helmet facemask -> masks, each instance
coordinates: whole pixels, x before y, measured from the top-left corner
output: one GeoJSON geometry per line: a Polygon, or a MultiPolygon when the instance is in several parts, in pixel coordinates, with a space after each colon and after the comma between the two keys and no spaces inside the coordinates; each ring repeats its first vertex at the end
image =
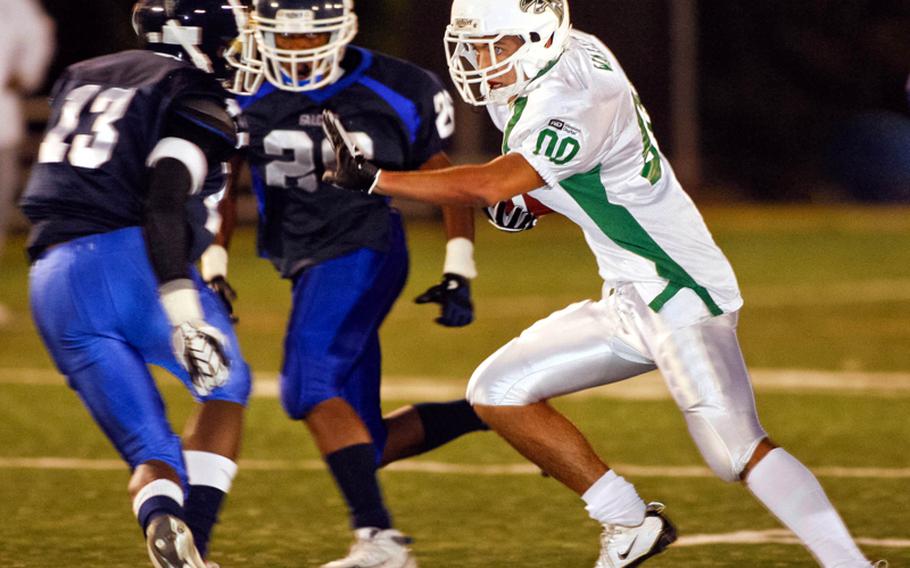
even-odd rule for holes
{"type": "MultiPolygon", "coordinates": [[[[239,95],[250,95],[257,92],[263,81],[263,64],[257,48],[252,20],[248,16],[246,9],[242,5],[239,9],[235,9],[235,15],[238,20],[239,35],[230,46],[224,57],[230,67],[234,69],[234,74],[228,86],[230,92],[239,95]]],[[[233,6],[235,0],[231,0],[233,6]]]]}
{"type": "Polygon", "coordinates": [[[317,19],[313,10],[278,10],[273,17],[266,17],[258,12],[253,15],[253,29],[265,78],[279,89],[295,92],[315,90],[333,83],[342,75],[341,63],[347,46],[357,34],[357,17],[347,6],[340,16],[317,19]],[[301,49],[284,49],[277,46],[276,38],[277,34],[316,36],[325,35],[329,38],[323,46],[301,49]]]}
{"type": "Polygon", "coordinates": [[[451,22],[446,28],[445,43],[449,71],[455,85],[465,102],[477,106],[492,104],[504,104],[525,93],[540,73],[561,55],[567,44],[570,28],[567,0],[454,0],[451,22]],[[495,56],[495,44],[512,35],[523,43],[510,55],[498,60],[495,56]],[[489,84],[514,70],[516,79],[514,83],[494,88],[489,84]],[[491,63],[479,67],[478,51],[490,56],[482,59],[491,63]]]}
{"type": "Polygon", "coordinates": [[[520,64],[528,49],[528,44],[524,43],[513,54],[497,62],[496,43],[513,34],[501,34],[490,37],[477,37],[466,39],[450,38],[447,33],[446,46],[450,74],[462,98],[470,104],[480,106],[487,104],[505,104],[521,93],[532,78],[527,75],[524,66],[520,64]],[[515,74],[515,82],[493,89],[490,82],[509,75],[513,70],[515,74]],[[481,58],[479,52],[484,52],[486,58],[491,64],[481,68],[479,62],[481,58]]]}

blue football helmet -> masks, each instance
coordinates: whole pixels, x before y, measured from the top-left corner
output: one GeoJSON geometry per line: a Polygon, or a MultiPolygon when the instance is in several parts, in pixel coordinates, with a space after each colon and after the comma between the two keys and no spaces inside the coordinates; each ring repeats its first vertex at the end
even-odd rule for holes
{"type": "Polygon", "coordinates": [[[356,35],[358,23],[353,0],[256,0],[251,20],[258,52],[266,79],[280,89],[295,92],[315,90],[335,82],[343,73],[340,66],[346,47],[356,35]],[[315,47],[292,49],[280,48],[275,39],[280,36],[316,38],[324,35],[324,41],[315,47]]]}
{"type": "Polygon", "coordinates": [[[224,58],[226,52],[238,37],[245,21],[245,8],[240,0],[140,0],[133,8],[133,26],[137,34],[145,43],[147,49],[172,55],[191,62],[201,69],[214,74],[218,78],[225,81],[230,79],[229,68],[224,58]]]}

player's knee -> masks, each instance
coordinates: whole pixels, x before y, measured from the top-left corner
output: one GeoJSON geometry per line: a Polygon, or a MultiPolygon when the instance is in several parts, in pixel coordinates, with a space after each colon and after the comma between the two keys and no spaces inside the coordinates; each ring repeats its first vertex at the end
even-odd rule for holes
{"type": "Polygon", "coordinates": [[[756,447],[763,437],[762,433],[756,432],[744,433],[740,430],[728,424],[719,424],[707,419],[688,416],[687,420],[691,434],[704,460],[710,469],[722,480],[726,482],[735,482],[739,481],[756,447]]]}
{"type": "Polygon", "coordinates": [[[232,374],[228,384],[229,394],[228,401],[246,406],[249,400],[252,389],[252,381],[251,372],[248,364],[242,360],[233,362],[232,374]]]}
{"type": "Polygon", "coordinates": [[[281,377],[281,403],[287,415],[294,420],[302,420],[319,404],[327,400],[340,396],[340,392],[327,388],[317,388],[312,385],[307,385],[281,377]]]}
{"type": "Polygon", "coordinates": [[[518,376],[496,363],[489,365],[484,364],[475,371],[467,387],[466,398],[472,405],[501,406],[520,406],[534,403],[539,401],[526,389],[522,385],[522,377],[518,376]]]}
{"type": "Polygon", "coordinates": [[[722,452],[716,452],[712,453],[703,451],[702,454],[705,461],[708,466],[717,477],[726,482],[731,483],[738,481],[742,472],[742,468],[738,468],[730,456],[722,452]]]}

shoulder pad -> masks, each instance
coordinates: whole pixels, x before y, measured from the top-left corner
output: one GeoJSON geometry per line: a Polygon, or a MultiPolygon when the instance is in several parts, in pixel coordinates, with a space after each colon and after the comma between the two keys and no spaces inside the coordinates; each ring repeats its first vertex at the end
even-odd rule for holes
{"type": "Polygon", "coordinates": [[[238,128],[234,117],[227,107],[226,102],[209,97],[187,96],[179,99],[172,105],[171,110],[175,115],[208,132],[232,147],[238,147],[238,128]]]}

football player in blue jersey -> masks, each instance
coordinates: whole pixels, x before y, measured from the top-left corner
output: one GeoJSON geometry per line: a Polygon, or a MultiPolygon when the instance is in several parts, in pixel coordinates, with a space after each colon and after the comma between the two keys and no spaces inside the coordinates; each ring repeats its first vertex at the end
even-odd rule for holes
{"type": "MultiPolygon", "coordinates": [[[[333,167],[334,155],[321,127],[321,114],[325,108],[337,113],[376,161],[393,170],[433,169],[449,165],[444,151],[454,131],[453,101],[436,77],[423,69],[382,54],[349,45],[358,29],[352,0],[260,0],[255,2],[248,35],[255,43],[238,65],[249,74],[243,82],[252,92],[238,100],[250,129],[249,163],[259,207],[259,254],[272,262],[284,278],[291,280],[293,305],[287,330],[281,379],[281,399],[291,419],[304,420],[348,504],[355,541],[348,557],[325,565],[331,568],[416,566],[406,538],[394,528],[375,475],[383,464],[437,447],[465,433],[486,428],[465,400],[410,406],[383,417],[380,406],[380,349],[378,329],[405,285],[408,257],[401,217],[385,198],[342,194],[320,181],[324,171],[333,167]]],[[[443,280],[416,300],[441,305],[440,325],[465,326],[474,319],[468,281],[476,275],[473,257],[473,216],[469,207],[444,210],[448,240],[443,280]]],[[[225,250],[212,249],[204,256],[203,275],[207,280],[226,275],[225,250]]]]}
{"type": "Polygon", "coordinates": [[[50,123],[20,206],[33,225],[27,245],[31,259],[30,290],[33,318],[54,361],[133,473],[128,486],[134,511],[146,535],[148,552],[154,566],[203,568],[208,539],[224,497],[236,472],[243,413],[250,391],[250,372],[240,353],[227,311],[219,297],[204,285],[191,264],[212,240],[218,221],[213,212],[224,190],[225,164],[239,144],[238,111],[222,87],[219,75],[229,69],[219,55],[239,32],[232,6],[220,0],[141,0],[134,8],[134,25],[147,47],[92,59],[69,67],[55,85],[50,123]],[[165,368],[183,382],[199,404],[180,439],[172,430],[149,368],[150,363],[165,368]]]}

